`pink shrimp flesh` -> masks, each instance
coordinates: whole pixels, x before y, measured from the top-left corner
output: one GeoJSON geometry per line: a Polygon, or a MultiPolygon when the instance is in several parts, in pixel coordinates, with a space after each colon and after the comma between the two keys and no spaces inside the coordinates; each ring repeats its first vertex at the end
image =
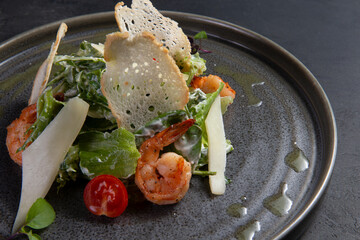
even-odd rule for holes
{"type": "Polygon", "coordinates": [[[33,104],[23,109],[18,119],[15,119],[7,128],[6,146],[7,146],[11,159],[16,163],[21,166],[22,164],[22,151],[16,151],[21,147],[22,147],[25,142],[30,135],[31,131],[27,132],[28,128],[37,120],[36,104],[33,104]]]}
{"type": "Polygon", "coordinates": [[[228,83],[223,81],[219,76],[213,75],[207,75],[209,76],[198,77],[196,76],[192,79],[191,86],[195,88],[199,88],[205,93],[210,93],[214,92],[219,88],[220,82],[223,82],[225,85],[220,94],[221,97],[229,96],[233,98],[234,100],[236,92],[230,87],[228,83]]]}
{"type": "Polygon", "coordinates": [[[173,125],[147,140],[141,145],[140,150],[141,156],[138,160],[138,163],[135,175],[135,182],[147,200],[160,205],[177,203],[184,197],[189,188],[189,183],[192,175],[191,170],[191,164],[181,156],[173,152],[163,153],[159,159],[159,152],[166,146],[174,142],[182,136],[195,122],[192,118],[173,125]]]}

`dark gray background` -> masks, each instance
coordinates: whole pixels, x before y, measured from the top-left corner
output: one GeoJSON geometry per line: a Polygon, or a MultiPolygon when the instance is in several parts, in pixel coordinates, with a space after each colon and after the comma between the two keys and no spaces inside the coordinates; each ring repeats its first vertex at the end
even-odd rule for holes
{"type": "MultiPolygon", "coordinates": [[[[360,75],[360,1],[344,1],[338,0],[318,1],[304,0],[300,1],[290,0],[273,1],[263,0],[232,1],[228,0],[217,1],[191,0],[176,1],[164,0],[153,0],[153,4],[159,9],[195,13],[220,19],[234,23],[254,31],[276,42],[294,55],[308,67],[318,80],[326,92],[333,107],[337,123],[339,136],[337,159],[332,179],[325,195],[320,203],[309,216],[288,238],[293,239],[305,230],[300,239],[360,239],[360,163],[359,159],[360,101],[360,83],[358,79],[360,75]]],[[[103,0],[39,0],[35,1],[13,0],[0,0],[0,43],[20,33],[41,25],[66,18],[85,14],[112,10],[117,1],[103,0]]]]}

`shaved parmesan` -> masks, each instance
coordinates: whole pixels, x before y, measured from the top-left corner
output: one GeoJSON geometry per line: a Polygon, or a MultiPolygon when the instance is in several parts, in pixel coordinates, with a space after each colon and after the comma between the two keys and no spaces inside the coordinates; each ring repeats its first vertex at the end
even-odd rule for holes
{"type": "Polygon", "coordinates": [[[28,104],[29,105],[33,104],[37,102],[37,100],[45,88],[48,82],[50,75],[54,59],[58,49],[61,40],[65,35],[67,31],[67,26],[65,23],[61,23],[61,24],[58,30],[55,42],[52,44],[50,52],[47,58],[40,67],[38,71],[34,80],[32,91],[28,104]]]}
{"type": "Polygon", "coordinates": [[[163,16],[152,4],[149,0],[133,0],[130,8],[126,7],[122,1],[115,6],[115,17],[121,33],[128,32],[131,38],[146,31],[154,35],[160,43],[164,45],[169,50],[170,54],[177,62],[186,61],[190,59],[191,46],[189,40],[180,27],[178,27],[178,23],[171,19],[163,16]]]}
{"type": "Polygon", "coordinates": [[[226,188],[225,183],[225,179],[226,155],[226,141],[221,109],[221,105],[220,96],[218,95],[212,105],[205,121],[206,129],[208,137],[208,170],[211,172],[216,172],[216,175],[209,175],[209,180],[211,192],[216,195],[220,195],[224,194],[226,188]]]}
{"type": "Polygon", "coordinates": [[[22,154],[22,186],[21,197],[18,211],[12,231],[15,232],[25,224],[26,216],[28,211],[37,198],[44,198],[49,190],[58,173],[60,165],[73,142],[77,136],[85,120],[89,106],[86,102],[79,98],[73,98],[65,105],[51,123],[45,129],[42,133],[22,154]]]}
{"type": "Polygon", "coordinates": [[[158,116],[159,113],[164,113],[173,110],[183,109],[188,101],[189,90],[178,67],[175,62],[168,54],[168,50],[158,43],[152,34],[146,32],[133,38],[129,38],[129,33],[115,33],[107,35],[105,46],[104,56],[106,61],[106,70],[101,79],[102,92],[108,101],[109,107],[117,120],[119,127],[123,127],[132,132],[143,125],[150,120],[158,116]]]}

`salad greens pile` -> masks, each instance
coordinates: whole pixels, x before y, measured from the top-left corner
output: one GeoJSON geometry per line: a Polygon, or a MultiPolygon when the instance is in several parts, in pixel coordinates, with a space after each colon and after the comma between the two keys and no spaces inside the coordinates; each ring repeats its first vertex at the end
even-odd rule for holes
{"type": "MultiPolygon", "coordinates": [[[[73,145],[69,150],[60,168],[57,180],[60,189],[70,181],[74,181],[79,177],[84,177],[90,179],[103,174],[110,174],[120,178],[127,178],[135,173],[137,160],[140,156],[138,149],[144,141],[173,124],[189,119],[195,119],[196,123],[177,141],[164,149],[164,152],[172,151],[181,155],[192,164],[192,170],[195,175],[207,176],[215,173],[207,171],[207,137],[205,125],[205,120],[212,104],[225,84],[221,84],[217,92],[206,94],[199,89],[190,89],[189,101],[184,110],[179,110],[162,113],[157,117],[135,131],[134,134],[122,128],[118,128],[115,120],[101,91],[100,80],[106,66],[102,51],[102,44],[95,44],[85,41],[80,44],[79,52],[69,55],[60,55],[55,57],[54,64],[58,69],[37,102],[37,120],[31,127],[31,136],[22,148],[36,139],[70,98],[79,97],[90,105],[89,112],[83,127],[73,145]]],[[[196,52],[191,57],[190,64],[186,69],[182,69],[183,74],[187,75],[188,85],[194,75],[201,75],[206,69],[205,60],[196,52]]],[[[225,97],[222,101],[224,112],[226,108],[232,101],[225,97]]],[[[228,151],[232,151],[232,146],[228,140],[228,151]]]]}

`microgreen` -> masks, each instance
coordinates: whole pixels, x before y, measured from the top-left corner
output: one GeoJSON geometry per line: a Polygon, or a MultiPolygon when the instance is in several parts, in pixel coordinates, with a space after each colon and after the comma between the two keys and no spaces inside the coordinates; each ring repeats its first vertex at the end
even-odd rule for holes
{"type": "Polygon", "coordinates": [[[45,228],[51,224],[54,221],[55,217],[55,212],[51,205],[44,199],[42,198],[38,198],[32,206],[29,211],[26,218],[26,226],[27,226],[33,229],[40,229],[45,228]]]}
{"type": "Polygon", "coordinates": [[[194,54],[198,52],[199,51],[203,53],[211,53],[211,51],[203,49],[201,46],[202,44],[202,39],[207,39],[208,37],[206,32],[204,31],[199,31],[194,37],[194,39],[192,37],[188,37],[191,45],[191,54],[194,54]],[[193,41],[195,40],[193,39],[199,40],[199,45],[195,44],[195,42],[193,41]]]}
{"type": "Polygon", "coordinates": [[[195,39],[207,39],[207,33],[205,31],[201,31],[195,35],[194,38],[195,39]]]}
{"type": "Polygon", "coordinates": [[[47,227],[51,224],[52,224],[55,218],[55,212],[51,205],[44,199],[42,198],[38,198],[33,204],[29,210],[26,217],[26,222],[24,226],[20,229],[19,233],[16,234],[12,236],[7,240],[16,238],[16,236],[21,235],[27,235],[28,239],[31,240],[41,240],[41,237],[39,235],[32,232],[33,229],[42,229],[47,227]]]}

